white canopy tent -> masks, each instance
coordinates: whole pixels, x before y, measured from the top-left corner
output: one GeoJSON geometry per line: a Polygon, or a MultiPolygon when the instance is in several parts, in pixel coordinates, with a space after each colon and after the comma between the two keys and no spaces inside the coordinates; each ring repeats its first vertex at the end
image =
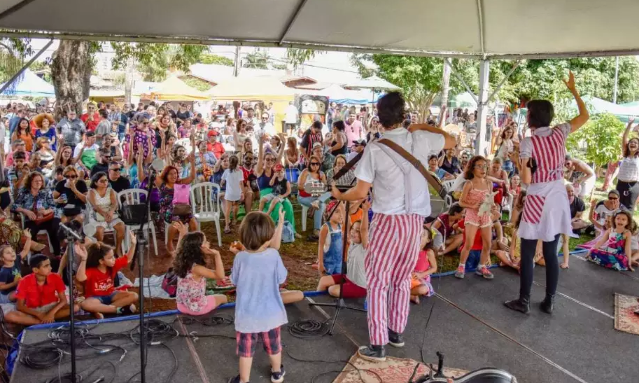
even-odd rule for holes
{"type": "Polygon", "coordinates": [[[639,52],[639,41],[635,37],[636,16],[639,12],[639,1],[633,0],[413,0],[238,0],[231,2],[219,0],[192,0],[180,2],[169,0],[111,0],[108,5],[96,0],[0,0],[0,27],[3,35],[104,40],[158,41],[261,46],[291,46],[352,51],[384,51],[420,55],[493,57],[500,56],[574,56],[584,54],[602,55],[635,54],[639,52]],[[155,23],[140,22],[141,18],[148,20],[163,20],[155,23]]]}

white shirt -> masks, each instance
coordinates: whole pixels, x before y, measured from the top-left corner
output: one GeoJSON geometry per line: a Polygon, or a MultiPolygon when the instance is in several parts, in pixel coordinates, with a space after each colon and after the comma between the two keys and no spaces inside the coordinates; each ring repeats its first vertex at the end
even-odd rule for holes
{"type": "Polygon", "coordinates": [[[361,243],[351,243],[348,250],[347,275],[348,279],[359,287],[366,288],[366,278],[365,263],[366,251],[361,243]]]}
{"type": "MultiPolygon", "coordinates": [[[[415,169],[410,173],[411,179],[411,191],[410,189],[412,211],[407,211],[405,199],[406,194],[403,171],[396,165],[394,160],[385,153],[378,142],[373,142],[367,146],[355,172],[355,176],[359,179],[373,184],[373,204],[372,209],[377,213],[392,215],[407,214],[418,214],[424,216],[429,216],[431,212],[429,191],[428,184],[424,177],[415,169]]],[[[411,134],[404,128],[398,128],[386,132],[381,136],[400,145],[414,156],[423,164],[427,164],[429,155],[437,154],[444,148],[445,140],[443,135],[424,131],[418,131],[411,134]]],[[[402,163],[408,164],[407,160],[401,159],[402,163]]]]}
{"type": "Polygon", "coordinates": [[[290,124],[296,124],[297,122],[298,116],[298,112],[297,108],[293,105],[288,105],[288,106],[285,111],[285,123],[290,124]]]}
{"type": "Polygon", "coordinates": [[[262,136],[266,133],[267,134],[271,137],[277,135],[274,125],[270,123],[265,123],[263,127],[261,123],[254,127],[255,133],[257,137],[261,137],[262,136]]]}
{"type": "Polygon", "coordinates": [[[639,181],[639,157],[626,157],[621,160],[619,168],[619,172],[616,179],[623,181],[628,182],[634,182],[639,181]]]}
{"type": "Polygon", "coordinates": [[[226,181],[226,191],[224,197],[225,200],[234,202],[240,200],[242,191],[240,185],[240,184],[244,179],[243,173],[239,168],[232,172],[228,169],[225,170],[222,176],[222,180],[226,181]]]}
{"type": "MultiPolygon", "coordinates": [[[[84,142],[81,142],[75,147],[73,155],[75,159],[76,158],[77,158],[80,153],[80,152],[84,146],[84,142]]],[[[85,149],[85,151],[91,150],[95,150],[95,151],[99,150],[99,146],[97,144],[93,144],[92,146],[85,149]]]]}

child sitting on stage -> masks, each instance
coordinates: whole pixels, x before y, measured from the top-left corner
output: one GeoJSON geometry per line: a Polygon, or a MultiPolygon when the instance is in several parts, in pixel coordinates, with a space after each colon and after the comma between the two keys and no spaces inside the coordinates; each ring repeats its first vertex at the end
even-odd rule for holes
{"type": "Polygon", "coordinates": [[[0,303],[6,303],[15,302],[16,300],[15,296],[17,287],[22,277],[21,274],[21,261],[28,255],[31,245],[31,235],[29,229],[24,229],[23,234],[26,239],[23,249],[20,255],[20,259],[16,262],[17,257],[14,249],[9,245],[0,246],[0,258],[2,261],[2,267],[0,270],[0,303]]]}
{"type": "Polygon", "coordinates": [[[345,214],[344,210],[344,205],[336,201],[332,201],[327,205],[324,216],[327,221],[322,227],[319,234],[318,259],[318,263],[320,274],[334,275],[335,274],[341,274],[342,270],[342,258],[343,254],[342,229],[341,225],[345,214]]]}
{"type": "Polygon", "coordinates": [[[631,213],[624,211],[619,211],[613,217],[613,221],[614,227],[607,229],[597,242],[595,246],[588,254],[586,258],[591,261],[604,267],[620,271],[629,270],[634,271],[630,259],[632,253],[631,246],[631,238],[633,233],[637,231],[637,224],[633,221],[631,213]]]}
{"type": "Polygon", "coordinates": [[[461,233],[456,233],[453,229],[453,225],[461,220],[464,214],[464,209],[457,203],[453,203],[449,208],[448,212],[440,214],[438,218],[431,224],[430,228],[437,230],[435,237],[433,239],[433,248],[442,253],[442,254],[446,254],[455,250],[463,244],[463,237],[461,233]]]}
{"type": "Polygon", "coordinates": [[[366,297],[366,275],[364,265],[368,243],[368,212],[371,206],[370,201],[365,201],[362,205],[363,216],[361,221],[357,221],[351,225],[350,233],[350,245],[348,251],[348,255],[347,274],[336,274],[321,277],[317,291],[328,291],[331,296],[339,297],[340,291],[340,284],[344,278],[342,294],[343,298],[362,298],[366,297]]]}
{"type": "MultiPolygon", "coordinates": [[[[68,317],[70,313],[70,308],[65,295],[65,286],[61,277],[57,274],[51,272],[51,263],[47,256],[40,254],[36,254],[31,256],[29,264],[32,269],[33,273],[28,275],[21,279],[15,296],[17,300],[16,311],[11,311],[5,315],[5,319],[9,322],[27,326],[45,323],[51,323],[58,319],[62,319],[68,317]]],[[[74,304],[74,312],[80,310],[78,306],[74,304]]]]}
{"type": "Polygon", "coordinates": [[[237,288],[235,315],[235,324],[237,344],[237,353],[239,357],[239,375],[231,379],[229,383],[249,383],[253,356],[259,337],[269,357],[271,366],[271,382],[282,383],[285,373],[281,360],[281,342],[280,327],[288,322],[287,316],[278,286],[286,281],[287,271],[278,252],[280,246],[284,220],[284,211],[280,208],[277,228],[269,216],[261,212],[250,212],[244,219],[240,227],[241,244],[247,249],[237,253],[234,260],[231,276],[231,281],[237,288]]]}
{"type": "Polygon", "coordinates": [[[206,295],[206,279],[222,280],[225,276],[223,263],[219,252],[210,248],[210,244],[202,232],[187,233],[188,228],[184,225],[179,226],[185,233],[180,232],[180,238],[176,255],[173,265],[174,271],[178,277],[176,297],[178,310],[182,313],[190,315],[203,315],[212,311],[218,306],[228,301],[226,295],[206,295]],[[215,270],[210,269],[205,266],[207,257],[214,257],[215,270]]]}
{"type": "Polygon", "coordinates": [[[136,246],[136,236],[131,232],[129,251],[125,256],[116,259],[112,247],[100,242],[93,243],[87,247],[86,251],[80,251],[76,254],[81,260],[76,276],[77,281],[84,282],[85,299],[80,305],[85,311],[92,312],[99,319],[105,318],[103,314],[130,314],[136,311],[134,303],[138,300],[138,296],[135,292],[121,291],[115,291],[114,282],[117,272],[129,264],[133,257],[136,246]]]}
{"type": "Polygon", "coordinates": [[[422,233],[420,246],[421,250],[412,275],[411,284],[411,301],[417,304],[420,304],[419,296],[431,296],[435,293],[431,283],[431,275],[437,271],[436,249],[434,249],[433,234],[431,229],[425,228],[422,233]]]}

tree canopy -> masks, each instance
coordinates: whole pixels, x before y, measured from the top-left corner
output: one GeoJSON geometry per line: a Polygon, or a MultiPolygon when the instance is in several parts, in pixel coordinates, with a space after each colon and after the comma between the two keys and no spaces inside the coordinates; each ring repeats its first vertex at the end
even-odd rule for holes
{"type": "Polygon", "coordinates": [[[199,62],[205,64],[213,64],[227,66],[231,66],[231,68],[234,64],[234,61],[226,57],[205,52],[201,54],[199,58],[199,62]]]}
{"type": "Polygon", "coordinates": [[[571,154],[575,155],[590,163],[594,163],[598,167],[604,166],[610,162],[618,160],[621,156],[621,148],[622,134],[625,128],[624,124],[612,114],[605,113],[593,116],[585,125],[576,132],[570,135],[567,140],[567,146],[571,154]]]}
{"type": "Polygon", "coordinates": [[[150,81],[162,81],[166,79],[168,70],[177,70],[188,71],[190,65],[199,61],[200,57],[208,48],[201,45],[172,44],[140,43],[112,42],[110,46],[114,49],[115,56],[112,63],[114,69],[121,69],[125,67],[127,60],[132,56],[138,65],[138,70],[144,74],[145,80],[150,81]]]}

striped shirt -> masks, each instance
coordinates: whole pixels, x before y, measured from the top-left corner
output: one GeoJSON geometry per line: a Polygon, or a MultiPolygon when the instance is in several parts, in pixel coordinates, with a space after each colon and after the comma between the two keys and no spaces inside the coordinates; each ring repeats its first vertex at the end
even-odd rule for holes
{"type": "Polygon", "coordinates": [[[531,158],[535,160],[537,168],[532,177],[532,183],[539,183],[555,181],[563,178],[563,172],[566,152],[565,143],[566,138],[571,131],[571,127],[569,123],[564,123],[553,128],[545,127],[535,129],[531,137],[526,137],[521,144],[520,149],[520,158],[524,159],[531,158]]]}

